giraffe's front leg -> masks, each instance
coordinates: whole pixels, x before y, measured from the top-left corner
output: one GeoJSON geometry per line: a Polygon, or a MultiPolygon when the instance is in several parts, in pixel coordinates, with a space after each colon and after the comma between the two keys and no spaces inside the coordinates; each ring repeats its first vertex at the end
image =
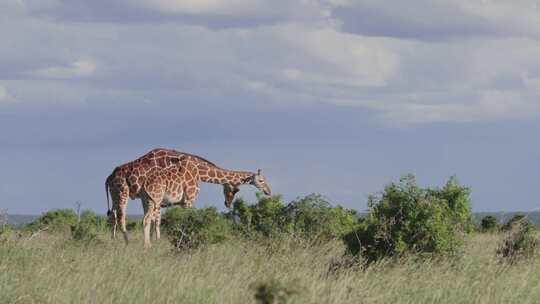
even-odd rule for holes
{"type": "Polygon", "coordinates": [[[154,220],[155,236],[155,240],[159,240],[160,238],[160,231],[161,213],[160,206],[158,203],[157,206],[154,211],[154,220]]]}
{"type": "Polygon", "coordinates": [[[165,188],[159,176],[155,176],[148,179],[141,197],[141,200],[143,204],[144,214],[143,222],[144,230],[144,247],[146,248],[150,247],[150,237],[151,225],[152,221],[155,221],[156,233],[156,237],[159,238],[159,228],[160,222],[156,222],[156,213],[160,212],[160,206],[164,199],[165,192],[165,188]]]}

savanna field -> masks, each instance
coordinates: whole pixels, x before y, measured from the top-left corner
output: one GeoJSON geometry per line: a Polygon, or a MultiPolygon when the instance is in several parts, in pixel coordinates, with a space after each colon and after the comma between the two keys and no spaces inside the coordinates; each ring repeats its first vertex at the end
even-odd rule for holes
{"type": "Polygon", "coordinates": [[[331,272],[329,267],[343,254],[344,245],[336,241],[317,246],[303,246],[290,238],[272,246],[263,246],[240,240],[235,240],[190,253],[173,252],[167,241],[163,240],[149,250],[142,250],[142,238],[134,234],[134,242],[127,246],[107,240],[98,246],[82,246],[69,241],[66,236],[44,234],[31,238],[14,238],[3,242],[0,248],[0,293],[4,303],[254,303],[258,284],[277,282],[294,293],[288,297],[291,303],[537,303],[540,296],[540,266],[537,258],[509,265],[500,263],[494,254],[502,235],[492,234],[474,234],[468,237],[462,255],[452,260],[430,260],[419,262],[405,259],[394,264],[373,265],[366,269],[354,268],[331,272]]]}
{"type": "Polygon", "coordinates": [[[504,227],[486,220],[475,227],[462,224],[460,208],[468,204],[468,190],[452,181],[440,188],[424,189],[415,185],[414,180],[405,178],[399,183],[390,185],[379,195],[370,198],[369,215],[360,218],[354,211],[329,205],[321,196],[313,195],[285,204],[277,197],[260,197],[258,202],[247,204],[241,200],[236,201],[232,210],[225,215],[210,207],[193,210],[172,208],[164,214],[163,236],[148,249],[143,249],[141,228],[135,221],[131,226],[130,243],[126,246],[121,239],[111,240],[107,228],[106,220],[87,211],[79,219],[73,211],[58,211],[46,214],[26,227],[18,229],[3,228],[0,238],[0,302],[5,303],[256,303],[411,303],[538,303],[540,298],[540,267],[536,249],[536,234],[532,225],[509,224],[504,227]]]}

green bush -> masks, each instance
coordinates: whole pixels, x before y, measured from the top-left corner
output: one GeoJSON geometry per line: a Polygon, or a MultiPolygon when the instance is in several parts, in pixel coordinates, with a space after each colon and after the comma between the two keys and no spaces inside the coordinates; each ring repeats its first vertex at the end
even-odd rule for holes
{"type": "Polygon", "coordinates": [[[280,196],[266,196],[258,195],[258,200],[256,204],[251,205],[247,205],[243,199],[239,198],[234,201],[232,211],[229,215],[235,220],[235,228],[249,235],[259,234],[265,237],[275,237],[280,234],[285,233],[292,233],[303,238],[310,240],[322,240],[339,237],[352,230],[358,220],[356,212],[342,207],[332,207],[328,201],[318,194],[312,194],[305,197],[300,198],[285,205],[280,196]]]}
{"type": "MultiPolygon", "coordinates": [[[[470,196],[471,190],[467,187],[461,186],[455,176],[451,176],[443,188],[427,189],[428,195],[431,195],[440,200],[448,206],[450,212],[450,216],[454,225],[458,225],[458,229],[468,233],[472,232],[474,228],[471,209],[470,196]]],[[[410,175],[410,178],[414,179],[414,176],[410,175]]]]}
{"type": "Polygon", "coordinates": [[[231,236],[231,224],[229,220],[218,212],[216,208],[211,207],[200,209],[186,209],[177,207],[175,208],[170,208],[163,214],[162,225],[171,243],[178,249],[195,249],[204,246],[221,242],[225,240],[231,236]]]}
{"type": "Polygon", "coordinates": [[[457,250],[462,242],[463,233],[471,229],[471,219],[469,197],[469,188],[461,187],[453,177],[442,189],[425,189],[417,186],[414,176],[408,175],[401,178],[398,184],[393,183],[386,187],[381,195],[371,195],[368,200],[368,217],[354,230],[343,237],[349,252],[354,255],[361,254],[369,263],[387,257],[396,257],[405,254],[433,254],[451,253],[457,250]]]}
{"type": "Polygon", "coordinates": [[[488,216],[483,217],[481,221],[481,230],[484,232],[494,232],[498,230],[499,226],[498,221],[496,217],[491,215],[486,215],[488,216]]]}
{"type": "Polygon", "coordinates": [[[282,196],[263,196],[259,194],[257,195],[258,201],[255,205],[247,205],[241,198],[237,199],[233,202],[233,209],[231,214],[235,221],[236,222],[235,227],[239,230],[249,233],[257,232],[266,237],[273,236],[280,233],[288,231],[291,229],[290,224],[286,216],[286,209],[281,197],[282,196]]]}
{"type": "Polygon", "coordinates": [[[251,227],[255,230],[266,236],[271,236],[277,233],[285,232],[289,230],[288,224],[289,224],[285,215],[285,206],[282,200],[281,196],[267,196],[258,195],[258,200],[257,204],[251,206],[251,227]]]}
{"type": "Polygon", "coordinates": [[[76,213],[71,209],[61,209],[59,210],[55,210],[49,211],[43,214],[38,218],[32,222],[27,225],[26,228],[32,231],[43,230],[54,232],[65,232],[69,231],[71,226],[75,225],[78,221],[78,217],[76,213]]]}
{"type": "Polygon", "coordinates": [[[82,242],[87,243],[95,243],[99,242],[99,234],[100,230],[97,226],[92,224],[88,222],[82,222],[71,226],[71,236],[74,241],[82,242]]]}
{"type": "Polygon", "coordinates": [[[538,240],[536,236],[536,231],[535,226],[524,216],[522,217],[518,217],[513,221],[509,222],[510,226],[507,236],[497,250],[497,254],[504,259],[512,261],[518,258],[525,257],[530,257],[534,256],[538,245],[538,240]]]}
{"type": "Polygon", "coordinates": [[[234,227],[238,230],[248,233],[252,231],[252,227],[251,225],[253,216],[252,211],[252,207],[246,204],[246,202],[241,197],[234,200],[233,205],[232,211],[228,214],[232,219],[235,223],[234,227]]]}
{"type": "Polygon", "coordinates": [[[352,231],[358,221],[356,212],[339,206],[333,208],[325,198],[318,194],[311,194],[305,197],[300,198],[288,204],[284,211],[288,222],[292,224],[288,225],[295,233],[312,240],[327,240],[333,238],[340,237],[352,231]]]}
{"type": "Polygon", "coordinates": [[[106,217],[104,216],[100,216],[94,213],[93,211],[89,210],[85,210],[81,213],[81,217],[80,221],[81,223],[95,228],[95,230],[99,231],[103,231],[107,230],[108,226],[108,221],[106,217]]]}

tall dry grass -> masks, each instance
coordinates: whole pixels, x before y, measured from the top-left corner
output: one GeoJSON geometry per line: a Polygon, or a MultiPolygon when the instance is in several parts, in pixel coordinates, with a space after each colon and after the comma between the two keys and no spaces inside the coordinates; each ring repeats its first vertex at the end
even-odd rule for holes
{"type": "Polygon", "coordinates": [[[396,264],[383,263],[366,268],[344,268],[336,272],[329,271],[331,265],[342,256],[345,247],[338,241],[316,246],[307,246],[293,239],[279,239],[267,245],[239,239],[213,246],[196,252],[175,253],[165,239],[149,250],[143,250],[139,232],[131,235],[133,240],[127,248],[119,241],[113,242],[102,236],[103,243],[84,245],[69,240],[69,236],[42,233],[31,238],[27,236],[17,237],[14,232],[9,239],[0,243],[0,303],[253,303],[256,283],[276,281],[294,291],[290,303],[540,303],[540,264],[536,258],[509,265],[500,262],[494,254],[502,236],[495,234],[476,234],[468,237],[464,251],[454,259],[422,261],[404,260],[396,264]]]}

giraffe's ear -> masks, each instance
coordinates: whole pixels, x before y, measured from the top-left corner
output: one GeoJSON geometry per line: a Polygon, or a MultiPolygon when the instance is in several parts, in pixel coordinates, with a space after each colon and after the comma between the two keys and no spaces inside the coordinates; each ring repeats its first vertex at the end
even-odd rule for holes
{"type": "Polygon", "coordinates": [[[257,175],[261,175],[261,171],[263,170],[259,169],[257,171],[257,175]]]}

